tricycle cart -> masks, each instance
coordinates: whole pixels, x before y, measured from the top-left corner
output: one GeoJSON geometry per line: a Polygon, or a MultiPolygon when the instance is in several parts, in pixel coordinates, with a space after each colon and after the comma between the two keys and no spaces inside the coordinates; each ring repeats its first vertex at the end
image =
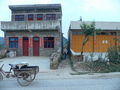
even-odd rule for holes
{"type": "Polygon", "coordinates": [[[15,66],[13,64],[9,64],[11,67],[7,75],[5,75],[5,73],[3,69],[2,70],[3,64],[1,68],[0,67],[0,72],[1,74],[0,75],[4,75],[8,78],[10,76],[11,70],[13,70],[15,78],[16,76],[17,78],[17,80],[20,85],[25,86],[29,85],[35,78],[37,73],[39,72],[39,66],[29,66],[21,64],[19,64],[15,66]],[[22,65],[19,67],[17,66],[22,65]]]}

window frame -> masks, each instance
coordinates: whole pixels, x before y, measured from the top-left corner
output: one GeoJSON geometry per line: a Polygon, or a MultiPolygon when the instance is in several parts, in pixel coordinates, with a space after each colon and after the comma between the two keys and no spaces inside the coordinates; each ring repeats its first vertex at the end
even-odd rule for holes
{"type": "Polygon", "coordinates": [[[72,35],[83,35],[82,32],[78,31],[74,31],[73,30],[72,35]]]}
{"type": "Polygon", "coordinates": [[[18,37],[9,37],[9,48],[18,48],[18,37]]]}
{"type": "Polygon", "coordinates": [[[54,37],[44,37],[44,48],[54,48],[54,44],[55,42],[54,41],[54,37]]]}
{"type": "Polygon", "coordinates": [[[15,15],[15,21],[24,21],[24,15],[15,15]]]}
{"type": "Polygon", "coordinates": [[[34,19],[34,14],[28,14],[28,21],[33,21],[34,19]],[[32,17],[31,18],[31,16],[32,16],[32,17]]]}
{"type": "Polygon", "coordinates": [[[37,20],[43,20],[43,14],[38,14],[37,15],[37,20]],[[39,17],[38,18],[39,15],[41,16],[39,17]]]}
{"type": "Polygon", "coordinates": [[[56,14],[46,14],[46,20],[56,20],[56,14]],[[50,17],[50,15],[51,15],[51,16],[50,17]]]}

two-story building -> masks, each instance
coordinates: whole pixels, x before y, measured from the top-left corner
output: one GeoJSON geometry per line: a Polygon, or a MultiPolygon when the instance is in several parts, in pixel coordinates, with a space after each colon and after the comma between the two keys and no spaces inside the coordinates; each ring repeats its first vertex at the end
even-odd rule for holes
{"type": "Polygon", "coordinates": [[[61,4],[35,4],[33,5],[10,5],[9,8],[11,11],[12,12],[11,17],[11,21],[2,21],[1,24],[1,30],[4,31],[5,43],[6,47],[10,50],[12,50],[16,51],[18,57],[19,56],[48,56],[57,51],[60,46],[61,48],[62,36],[62,15],[61,4]]]}

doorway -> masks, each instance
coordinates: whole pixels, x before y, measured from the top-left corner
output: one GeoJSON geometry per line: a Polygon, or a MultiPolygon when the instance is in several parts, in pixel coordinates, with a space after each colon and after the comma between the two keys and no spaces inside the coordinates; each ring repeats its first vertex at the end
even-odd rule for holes
{"type": "Polygon", "coordinates": [[[28,37],[23,37],[23,56],[28,56],[28,37]]]}
{"type": "Polygon", "coordinates": [[[39,56],[39,37],[34,37],[33,40],[33,56],[39,56]]]}

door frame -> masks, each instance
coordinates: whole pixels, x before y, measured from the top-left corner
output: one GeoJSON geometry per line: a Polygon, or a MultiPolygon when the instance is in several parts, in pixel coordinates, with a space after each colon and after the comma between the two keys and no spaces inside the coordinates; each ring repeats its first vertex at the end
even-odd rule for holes
{"type": "Polygon", "coordinates": [[[22,54],[23,52],[23,56],[29,56],[29,39],[30,38],[26,37],[21,38],[23,39],[23,45],[22,52],[23,50],[22,54]],[[26,45],[27,45],[27,46],[26,47],[26,45]]]}
{"type": "Polygon", "coordinates": [[[39,56],[40,55],[39,46],[39,41],[40,43],[39,38],[40,37],[33,37],[33,56],[39,56]],[[35,44],[36,44],[36,45],[35,46],[35,44]],[[36,46],[37,46],[37,47],[36,48],[36,46]],[[35,51],[36,51],[36,52],[35,53],[35,51]]]}

